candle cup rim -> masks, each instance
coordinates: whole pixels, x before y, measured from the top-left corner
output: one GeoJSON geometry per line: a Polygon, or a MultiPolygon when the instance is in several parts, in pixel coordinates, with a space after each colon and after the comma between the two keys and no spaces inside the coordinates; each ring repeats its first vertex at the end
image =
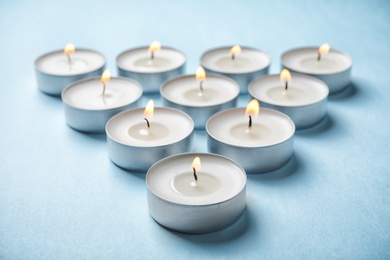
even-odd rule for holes
{"type": "Polygon", "coordinates": [[[166,49],[180,53],[183,57],[183,62],[176,66],[171,68],[158,71],[153,71],[149,72],[134,70],[121,66],[118,61],[121,56],[132,51],[145,50],[149,49],[149,45],[145,45],[137,47],[125,49],[125,50],[119,53],[116,57],[116,64],[117,68],[121,69],[121,70],[130,72],[135,73],[148,75],[149,74],[161,74],[166,73],[170,71],[175,70],[185,65],[187,58],[185,54],[181,51],[178,49],[172,47],[166,46],[164,46],[160,49],[162,50],[166,49]]]}
{"type": "Polygon", "coordinates": [[[268,145],[256,146],[246,146],[228,143],[215,137],[210,131],[209,128],[209,123],[216,117],[223,113],[228,113],[229,111],[236,110],[241,110],[245,111],[245,107],[235,107],[237,108],[232,108],[221,111],[216,113],[207,120],[205,129],[208,135],[215,140],[223,144],[231,147],[249,149],[253,149],[253,150],[261,148],[267,148],[279,145],[284,143],[288,141],[292,138],[293,138],[296,130],[296,128],[295,124],[289,116],[284,113],[281,112],[274,109],[266,108],[261,108],[262,111],[270,111],[270,112],[278,114],[282,116],[291,124],[292,128],[291,134],[286,138],[282,141],[272,144],[268,145]]]}
{"type": "Polygon", "coordinates": [[[232,200],[238,196],[246,189],[247,183],[247,174],[245,170],[239,163],[232,159],[223,155],[218,155],[220,154],[202,152],[198,153],[194,152],[187,152],[185,153],[175,154],[164,158],[154,163],[148,170],[146,174],[145,179],[146,185],[148,190],[155,196],[161,200],[172,205],[179,205],[183,207],[204,207],[217,205],[228,202],[228,201],[232,200]],[[227,199],[226,199],[211,203],[199,204],[194,204],[175,202],[164,198],[152,190],[149,184],[148,179],[149,173],[153,167],[165,161],[170,160],[174,157],[191,156],[191,155],[196,156],[215,156],[231,162],[233,164],[238,168],[240,173],[242,173],[244,186],[243,184],[240,189],[237,193],[227,199]]]}
{"type": "Polygon", "coordinates": [[[189,74],[177,76],[167,80],[161,85],[160,90],[160,96],[170,102],[183,107],[190,108],[209,108],[218,107],[225,103],[231,102],[232,101],[238,97],[240,93],[240,88],[237,82],[230,78],[225,76],[213,73],[209,73],[208,72],[207,77],[218,78],[223,79],[230,82],[231,83],[235,86],[237,93],[231,98],[222,102],[217,103],[215,104],[203,106],[195,105],[191,105],[180,103],[167,97],[163,91],[164,87],[170,83],[176,80],[190,78],[192,77],[195,78],[196,74],[189,74]]]}
{"type": "Polygon", "coordinates": [[[85,51],[97,54],[103,58],[103,62],[102,65],[97,67],[96,69],[92,69],[81,73],[74,73],[65,75],[63,74],[53,73],[49,73],[43,70],[38,66],[38,62],[42,59],[55,53],[63,53],[64,49],[57,49],[43,54],[36,58],[34,62],[34,66],[35,70],[47,75],[58,77],[81,76],[80,75],[88,74],[92,72],[101,68],[104,68],[106,64],[106,57],[101,53],[100,52],[93,49],[85,48],[76,48],[76,52],[79,51],[85,51]]]}
{"type": "Polygon", "coordinates": [[[119,108],[128,106],[132,104],[141,98],[143,93],[143,89],[141,85],[136,81],[132,79],[124,77],[111,77],[111,81],[112,80],[118,79],[127,81],[131,84],[138,88],[139,92],[140,90],[138,97],[131,101],[119,106],[115,106],[107,109],[105,108],[92,109],[86,108],[81,108],[70,104],[66,98],[64,98],[66,93],[70,88],[75,87],[75,86],[84,82],[91,81],[96,81],[100,82],[101,76],[93,76],[95,77],[90,77],[75,81],[63,89],[61,93],[61,98],[63,102],[67,105],[76,109],[87,111],[105,111],[116,110],[119,108]]]}
{"type": "Polygon", "coordinates": [[[160,148],[175,144],[183,140],[184,140],[192,135],[194,131],[194,122],[192,118],[186,113],[177,109],[168,107],[154,107],[154,110],[171,110],[184,116],[188,119],[191,124],[191,130],[187,135],[180,139],[170,143],[158,145],[148,146],[137,145],[126,143],[113,137],[108,130],[109,125],[115,118],[120,116],[131,111],[139,110],[143,111],[145,109],[142,107],[138,107],[140,108],[136,108],[128,109],[117,114],[112,117],[108,120],[106,125],[105,128],[105,132],[108,138],[117,143],[128,147],[143,148],[160,148]]]}
{"type": "Polygon", "coordinates": [[[269,54],[262,50],[257,48],[247,46],[243,45],[245,46],[240,45],[242,51],[246,50],[255,51],[263,54],[268,58],[267,62],[265,66],[257,69],[245,71],[246,72],[228,72],[218,69],[210,68],[207,64],[206,66],[203,60],[205,56],[214,51],[219,50],[225,49],[229,50],[231,49],[233,45],[228,45],[230,46],[224,45],[226,46],[217,47],[208,49],[202,53],[201,57],[200,58],[200,62],[201,66],[205,68],[207,70],[225,74],[230,75],[247,75],[252,74],[256,72],[262,71],[270,67],[271,62],[271,58],[269,54]]]}
{"type": "Polygon", "coordinates": [[[307,74],[315,76],[322,76],[342,74],[350,70],[352,70],[351,69],[353,65],[353,61],[350,55],[337,49],[331,48],[328,53],[336,53],[341,55],[345,57],[349,60],[349,64],[345,69],[337,71],[338,72],[319,72],[313,73],[309,71],[298,69],[292,68],[288,65],[286,64],[285,60],[287,55],[293,52],[298,51],[311,50],[316,52],[317,51],[319,46],[308,46],[304,47],[300,47],[288,49],[287,51],[283,52],[280,59],[282,66],[292,71],[296,71],[294,72],[299,73],[307,74]]]}
{"type": "MultiPolygon", "coordinates": [[[[248,88],[248,92],[250,96],[256,99],[260,102],[266,103],[272,105],[281,107],[290,108],[306,107],[314,105],[319,103],[322,102],[328,98],[329,94],[329,88],[325,82],[313,76],[303,74],[299,73],[291,73],[292,77],[293,78],[298,77],[304,79],[309,79],[316,82],[320,84],[325,88],[326,94],[324,97],[319,100],[315,102],[308,103],[304,105],[282,105],[278,103],[271,102],[260,100],[257,96],[253,94],[253,89],[258,81],[266,80],[266,79],[274,77],[279,77],[279,74],[276,74],[266,75],[253,80],[249,85],[248,88]]],[[[285,87],[283,86],[281,85],[281,87],[285,87]]]]}

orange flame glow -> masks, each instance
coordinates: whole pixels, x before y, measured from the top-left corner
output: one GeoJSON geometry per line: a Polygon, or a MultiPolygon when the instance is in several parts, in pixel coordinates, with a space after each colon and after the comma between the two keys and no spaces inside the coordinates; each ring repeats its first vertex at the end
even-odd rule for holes
{"type": "Polygon", "coordinates": [[[260,107],[259,103],[256,99],[252,99],[248,104],[246,108],[245,115],[246,116],[257,117],[259,113],[260,109],[260,107]]]}
{"type": "Polygon", "coordinates": [[[330,50],[330,45],[326,43],[322,44],[318,49],[318,53],[321,54],[325,54],[329,52],[330,50]]]}
{"type": "Polygon", "coordinates": [[[198,157],[199,156],[195,157],[192,163],[192,168],[195,168],[196,172],[198,172],[200,170],[201,164],[200,158],[198,157]]]}
{"type": "Polygon", "coordinates": [[[101,83],[104,84],[108,83],[110,80],[110,72],[107,68],[102,74],[101,79],[101,83]]]}
{"type": "Polygon", "coordinates": [[[233,56],[237,54],[241,53],[241,47],[238,45],[233,46],[230,50],[230,55],[233,56]]]}
{"type": "Polygon", "coordinates": [[[153,100],[149,100],[145,108],[144,113],[144,117],[148,119],[149,120],[151,120],[153,118],[154,110],[154,102],[153,100]]]}
{"type": "Polygon", "coordinates": [[[206,78],[206,73],[204,69],[202,68],[204,67],[199,66],[196,72],[196,80],[199,81],[204,81],[206,78]]]}
{"type": "Polygon", "coordinates": [[[291,79],[291,72],[290,74],[289,70],[285,69],[283,69],[280,74],[280,80],[283,82],[290,81],[291,79]]]}
{"type": "Polygon", "coordinates": [[[161,43],[157,41],[152,42],[149,46],[148,51],[150,53],[157,51],[160,51],[161,49],[161,43]]]}
{"type": "Polygon", "coordinates": [[[64,50],[64,54],[67,55],[71,53],[74,53],[75,51],[75,47],[72,43],[68,43],[65,47],[64,50]]]}

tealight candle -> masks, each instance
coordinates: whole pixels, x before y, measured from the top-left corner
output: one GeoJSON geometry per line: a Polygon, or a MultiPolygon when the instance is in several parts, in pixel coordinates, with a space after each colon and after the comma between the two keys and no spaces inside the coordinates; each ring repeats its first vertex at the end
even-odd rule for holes
{"type": "Polygon", "coordinates": [[[127,50],[118,55],[116,61],[119,75],[134,79],[140,83],[144,90],[144,92],[158,92],[160,87],[164,81],[176,76],[181,75],[184,71],[186,59],[185,55],[181,52],[175,49],[167,47],[161,47],[160,42],[154,42],[148,47],[143,47],[127,50]]]}
{"type": "Polygon", "coordinates": [[[194,123],[190,116],[183,112],[176,109],[160,107],[154,108],[153,102],[149,101],[145,109],[139,108],[124,111],[114,116],[107,122],[106,129],[109,156],[116,165],[128,170],[146,172],[149,167],[154,163],[159,160],[170,155],[185,152],[190,150],[194,123]]]}
{"type": "Polygon", "coordinates": [[[148,190],[147,197],[149,210],[152,217],[160,224],[166,227],[180,232],[193,233],[204,233],[217,231],[227,227],[237,220],[245,208],[246,200],[246,174],[242,167],[237,163],[228,158],[213,154],[201,153],[186,153],[165,158],[159,161],[152,166],[147,173],[146,180],[148,190]]]}
{"type": "Polygon", "coordinates": [[[286,163],[292,155],[293,151],[293,139],[295,130],[295,126],[292,120],[286,115],[276,110],[264,108],[259,112],[259,105],[257,100],[252,100],[246,108],[234,108],[225,110],[217,113],[210,118],[206,125],[206,130],[208,134],[208,148],[210,152],[220,154],[231,158],[241,164],[246,171],[252,173],[265,172],[274,170],[280,167],[286,163]],[[246,115],[248,122],[244,121],[246,115]]]}
{"type": "Polygon", "coordinates": [[[239,95],[239,87],[236,82],[229,78],[218,75],[207,75],[207,79],[203,68],[199,66],[196,75],[189,75],[176,77],[164,83],[160,90],[164,106],[173,107],[183,111],[190,115],[193,119],[195,124],[195,128],[204,128],[206,122],[210,116],[221,110],[233,107],[235,107],[238,95],[239,95]]]}
{"type": "Polygon", "coordinates": [[[62,93],[62,98],[64,105],[65,118],[68,125],[77,130],[87,132],[104,133],[107,121],[114,115],[122,111],[136,106],[142,95],[142,88],[138,83],[130,79],[121,77],[110,78],[109,71],[105,70],[101,77],[93,77],[78,81],[65,88],[62,93]]]}
{"type": "Polygon", "coordinates": [[[301,74],[292,74],[285,68],[280,75],[268,75],[257,79],[251,82],[249,88],[249,92],[252,97],[260,101],[263,107],[273,108],[286,114],[293,120],[298,129],[308,127],[320,121],[326,115],[326,103],[329,90],[326,84],[322,81],[313,77],[301,74]]]}
{"type": "Polygon", "coordinates": [[[241,93],[248,93],[248,85],[252,80],[268,73],[270,62],[270,57],[263,51],[247,47],[236,46],[230,47],[223,47],[210,50],[205,52],[202,56],[200,61],[202,66],[206,69],[206,72],[216,73],[224,75],[233,79],[239,84],[241,93]]]}
{"type": "Polygon", "coordinates": [[[308,47],[292,49],[282,54],[281,59],[282,66],[288,69],[292,72],[297,72],[313,76],[325,82],[328,86],[331,94],[342,90],[350,83],[350,79],[352,63],[352,59],[346,54],[334,49],[330,49],[329,45],[325,44],[318,48],[316,47],[308,47]]]}
{"type": "Polygon", "coordinates": [[[72,44],[68,44],[64,50],[58,50],[43,55],[36,59],[35,64],[35,69],[36,77],[39,89],[44,92],[51,95],[60,95],[63,89],[70,84],[78,80],[85,78],[99,75],[103,72],[106,62],[103,55],[95,51],[87,49],[76,49],[72,44]]]}

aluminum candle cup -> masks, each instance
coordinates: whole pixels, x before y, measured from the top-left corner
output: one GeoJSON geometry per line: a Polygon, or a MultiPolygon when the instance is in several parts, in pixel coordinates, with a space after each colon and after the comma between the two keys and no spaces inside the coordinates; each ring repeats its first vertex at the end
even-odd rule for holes
{"type": "Polygon", "coordinates": [[[241,93],[247,93],[249,83],[256,78],[268,74],[270,63],[270,57],[263,51],[247,47],[241,47],[241,53],[236,54],[233,61],[230,53],[231,47],[222,47],[207,51],[203,54],[200,60],[201,66],[205,68],[206,72],[221,74],[231,78],[239,84],[241,93]]]}
{"type": "Polygon", "coordinates": [[[152,166],[149,170],[146,176],[148,205],[151,216],[161,225],[176,231],[188,233],[206,233],[220,230],[229,226],[237,220],[245,208],[246,200],[246,173],[240,165],[228,158],[213,154],[201,153],[186,153],[176,155],[163,159],[152,166]],[[197,155],[200,159],[201,163],[201,169],[197,171],[197,181],[194,180],[191,163],[197,155]]]}
{"type": "Polygon", "coordinates": [[[239,87],[236,82],[229,78],[217,75],[208,75],[202,86],[202,90],[200,90],[199,82],[197,82],[194,75],[187,75],[174,78],[164,83],[160,90],[161,95],[164,106],[174,107],[187,113],[193,118],[195,124],[195,128],[204,129],[208,118],[217,112],[228,108],[235,107],[239,93],[239,87]]]}
{"type": "Polygon", "coordinates": [[[146,172],[151,165],[163,158],[174,154],[186,152],[190,150],[194,123],[190,116],[185,113],[173,108],[167,108],[159,107],[154,109],[154,113],[153,118],[150,122],[150,128],[147,127],[144,118],[144,108],[137,108],[124,111],[114,116],[107,122],[106,129],[109,156],[114,163],[120,167],[128,170],[140,172],[146,172]]]}
{"type": "Polygon", "coordinates": [[[130,79],[121,77],[115,78],[111,78],[104,95],[102,93],[102,86],[100,81],[100,77],[93,77],[75,82],[63,90],[62,94],[62,98],[64,105],[65,118],[68,125],[77,130],[85,132],[105,133],[105,127],[108,120],[114,115],[124,110],[137,106],[142,94],[142,88],[138,83],[130,79]]]}
{"type": "Polygon", "coordinates": [[[329,53],[322,55],[321,60],[317,62],[318,48],[314,47],[306,47],[304,48],[298,48],[290,50],[282,54],[281,59],[282,66],[288,69],[292,72],[297,72],[313,76],[325,82],[329,88],[330,94],[338,92],[345,88],[350,83],[350,79],[352,64],[352,59],[346,54],[331,48],[329,53]]]}
{"type": "Polygon", "coordinates": [[[160,51],[156,52],[154,59],[152,61],[148,52],[148,46],[143,47],[127,50],[118,55],[116,61],[119,75],[134,79],[140,83],[144,90],[144,92],[158,92],[163,82],[173,77],[183,74],[185,67],[186,58],[183,53],[173,48],[163,47],[160,51]]]}
{"type": "Polygon", "coordinates": [[[286,114],[293,120],[297,129],[308,127],[313,125],[321,120],[326,114],[326,106],[329,89],[323,81],[313,77],[301,74],[297,74],[293,73],[291,79],[288,83],[288,88],[286,92],[285,85],[280,80],[279,75],[268,75],[252,81],[249,87],[249,92],[252,97],[260,101],[263,107],[273,108],[286,114]]]}
{"type": "Polygon", "coordinates": [[[103,55],[95,51],[87,49],[78,49],[73,53],[71,55],[71,63],[69,63],[68,59],[63,50],[54,51],[43,55],[36,59],[35,64],[35,69],[36,77],[39,89],[44,92],[51,95],[61,95],[62,90],[67,86],[76,81],[84,78],[101,75],[104,69],[106,63],[105,58],[103,55]]]}
{"type": "Polygon", "coordinates": [[[286,115],[273,109],[261,108],[257,120],[253,122],[252,129],[248,130],[248,124],[245,117],[245,108],[232,108],[218,113],[211,117],[206,124],[206,130],[208,134],[208,150],[213,153],[224,155],[238,162],[247,172],[252,173],[268,172],[279,168],[285,164],[293,154],[293,139],[295,131],[295,126],[292,120],[286,115]]]}

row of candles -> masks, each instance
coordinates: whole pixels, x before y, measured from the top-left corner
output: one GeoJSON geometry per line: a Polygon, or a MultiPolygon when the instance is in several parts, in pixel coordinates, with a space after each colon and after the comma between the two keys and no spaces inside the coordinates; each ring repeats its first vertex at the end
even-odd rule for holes
{"type": "Polygon", "coordinates": [[[332,49],[326,44],[319,47],[293,49],[283,54],[281,60],[284,68],[280,75],[267,75],[270,63],[270,57],[261,50],[238,46],[217,48],[204,53],[201,58],[201,65],[194,75],[182,75],[186,59],[183,53],[175,49],[161,46],[157,41],[148,46],[128,50],[117,56],[117,64],[120,77],[111,78],[108,70],[104,70],[106,58],[98,52],[86,49],[77,49],[69,43],[63,51],[55,51],[39,57],[35,63],[38,86],[44,93],[62,96],[67,124],[81,132],[105,132],[107,136],[108,152],[112,161],[122,168],[134,171],[147,172],[148,202],[150,213],[157,222],[174,230],[192,233],[201,233],[219,230],[232,224],[240,215],[245,207],[246,172],[268,172],[283,166],[293,154],[293,139],[296,128],[304,128],[319,122],[326,113],[326,101],[329,93],[335,93],[349,84],[352,61],[348,55],[332,49]],[[208,136],[208,149],[211,153],[188,153],[194,129],[206,129],[208,136]],[[144,109],[139,107],[139,101],[143,93],[148,93],[160,91],[164,107],[155,107],[151,99],[144,109]],[[249,93],[253,99],[246,108],[235,108],[239,93],[249,93]],[[262,104],[261,113],[258,101],[262,104]]]}

